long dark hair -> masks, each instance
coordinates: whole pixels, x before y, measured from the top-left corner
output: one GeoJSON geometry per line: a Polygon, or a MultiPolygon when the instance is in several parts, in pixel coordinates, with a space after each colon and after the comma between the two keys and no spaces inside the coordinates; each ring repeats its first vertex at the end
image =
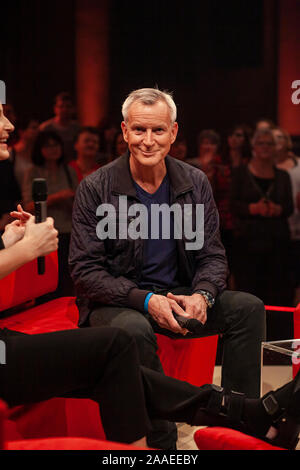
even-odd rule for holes
{"type": "Polygon", "coordinates": [[[241,159],[249,161],[252,155],[251,146],[249,135],[244,125],[243,124],[239,125],[235,125],[230,128],[226,133],[223,143],[222,154],[222,159],[223,163],[228,164],[230,164],[230,150],[228,142],[228,137],[233,136],[234,132],[241,129],[244,135],[244,142],[241,151],[241,159]]]}
{"type": "Polygon", "coordinates": [[[57,164],[58,165],[62,164],[64,160],[64,149],[63,142],[61,138],[57,133],[50,131],[43,131],[38,134],[33,150],[32,155],[32,161],[34,165],[41,166],[45,166],[45,159],[42,153],[42,149],[51,139],[60,145],[62,152],[62,156],[58,159],[57,164]]]}

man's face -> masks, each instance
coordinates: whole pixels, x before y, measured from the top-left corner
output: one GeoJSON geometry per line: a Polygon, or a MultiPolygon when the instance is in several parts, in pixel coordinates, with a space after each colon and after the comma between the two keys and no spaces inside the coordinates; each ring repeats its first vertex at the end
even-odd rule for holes
{"type": "Polygon", "coordinates": [[[55,105],[54,110],[56,116],[62,119],[71,119],[73,111],[72,101],[66,100],[58,99],[55,105]]]}
{"type": "Polygon", "coordinates": [[[4,116],[2,104],[0,102],[0,160],[4,160],[8,158],[9,158],[9,153],[8,148],[7,141],[11,132],[13,132],[14,128],[14,127],[8,119],[4,116]]]}
{"type": "Polygon", "coordinates": [[[91,158],[95,158],[99,149],[99,136],[95,134],[88,132],[82,132],[78,137],[77,141],[75,145],[75,150],[77,151],[78,155],[81,155],[86,156],[91,158]]]}
{"type": "Polygon", "coordinates": [[[154,167],[163,161],[169,151],[171,144],[175,141],[178,129],[177,123],[171,123],[169,108],[164,101],[159,101],[152,105],[146,105],[137,101],[132,104],[129,109],[127,122],[122,122],[122,127],[124,139],[127,142],[131,158],[141,165],[149,167],[154,167]]]}

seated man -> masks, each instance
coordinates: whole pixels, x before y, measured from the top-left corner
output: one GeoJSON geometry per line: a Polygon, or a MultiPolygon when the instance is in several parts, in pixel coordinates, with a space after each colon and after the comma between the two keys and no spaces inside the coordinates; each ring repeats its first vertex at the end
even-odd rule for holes
{"type": "MultiPolygon", "coordinates": [[[[222,384],[226,391],[233,389],[253,397],[260,396],[260,346],[265,334],[265,312],[263,303],[253,295],[226,290],[227,266],[225,251],[220,240],[218,214],[207,177],[201,170],[168,156],[169,149],[177,136],[176,107],[171,96],[156,89],[140,89],[131,93],[124,103],[122,129],[129,152],[85,178],[78,188],[73,211],[73,225],[69,258],[72,277],[77,289],[80,315],[80,326],[116,326],[125,330],[136,339],[141,364],[153,370],[163,372],[157,353],[155,331],[174,337],[193,337],[175,319],[173,313],[200,321],[203,326],[197,336],[222,334],[224,342],[222,384]]],[[[148,444],[153,447],[174,449],[176,437],[175,426],[159,423],[153,426],[153,433],[148,435],[148,444]]]]}

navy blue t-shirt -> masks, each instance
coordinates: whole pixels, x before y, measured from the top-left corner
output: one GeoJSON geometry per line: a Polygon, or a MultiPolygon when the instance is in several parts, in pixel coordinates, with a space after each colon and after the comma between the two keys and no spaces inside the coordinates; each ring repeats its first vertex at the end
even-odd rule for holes
{"type": "Polygon", "coordinates": [[[166,175],[157,191],[153,194],[148,193],[136,183],[134,182],[137,195],[141,203],[147,207],[148,213],[148,239],[144,240],[144,259],[141,279],[139,285],[140,288],[154,290],[154,287],[159,288],[170,288],[179,285],[176,280],[177,270],[177,259],[176,242],[174,238],[174,224],[173,213],[170,217],[170,235],[169,239],[163,239],[162,228],[162,221],[163,215],[160,211],[159,215],[157,231],[159,235],[158,239],[151,239],[151,204],[165,204],[170,205],[170,188],[168,175],[166,175]]]}

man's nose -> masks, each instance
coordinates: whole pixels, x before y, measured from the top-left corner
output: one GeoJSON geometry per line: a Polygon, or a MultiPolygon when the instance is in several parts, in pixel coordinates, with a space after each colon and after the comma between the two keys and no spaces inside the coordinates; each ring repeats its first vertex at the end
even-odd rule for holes
{"type": "Polygon", "coordinates": [[[147,130],[144,136],[144,143],[146,146],[150,146],[153,145],[153,135],[152,130],[148,129],[150,130],[147,130]]]}

